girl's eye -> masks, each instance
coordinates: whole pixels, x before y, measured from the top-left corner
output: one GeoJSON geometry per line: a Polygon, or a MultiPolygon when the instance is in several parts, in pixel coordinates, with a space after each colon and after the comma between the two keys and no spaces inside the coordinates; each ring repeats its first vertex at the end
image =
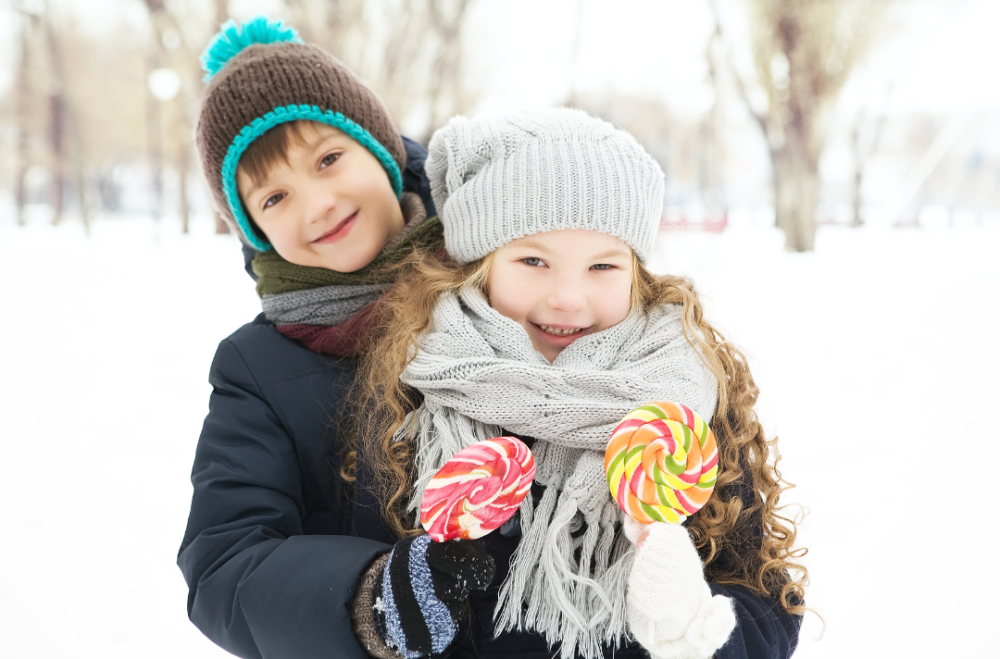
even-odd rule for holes
{"type": "Polygon", "coordinates": [[[611,264],[596,264],[592,266],[591,265],[591,269],[598,270],[609,270],[614,268],[615,266],[611,264]]]}
{"type": "Polygon", "coordinates": [[[545,264],[540,258],[534,257],[528,257],[523,259],[522,258],[522,262],[529,266],[535,267],[539,267],[545,264]]]}
{"type": "Polygon", "coordinates": [[[278,203],[284,198],[285,194],[283,193],[277,193],[267,198],[262,205],[262,209],[266,209],[278,203]]]}
{"type": "Polygon", "coordinates": [[[333,152],[324,156],[320,164],[322,168],[328,167],[338,160],[341,154],[338,152],[333,152]]]}

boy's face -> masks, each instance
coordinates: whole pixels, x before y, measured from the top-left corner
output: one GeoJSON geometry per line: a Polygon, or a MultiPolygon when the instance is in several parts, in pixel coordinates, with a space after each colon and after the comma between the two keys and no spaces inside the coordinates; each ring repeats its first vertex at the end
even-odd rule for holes
{"type": "Polygon", "coordinates": [[[487,286],[491,307],[524,327],[537,351],[551,362],[571,343],[582,336],[608,328],[622,321],[630,311],[633,261],[631,248],[620,239],[598,231],[573,229],[544,232],[518,239],[495,251],[487,280],[487,286]]]}
{"type": "Polygon", "coordinates": [[[286,164],[279,161],[270,170],[265,180],[256,186],[244,171],[237,171],[237,185],[247,211],[278,253],[286,260],[297,265],[319,267],[345,273],[357,271],[370,263],[381,251],[387,242],[401,231],[405,223],[400,206],[387,174],[377,159],[363,146],[339,130],[317,122],[306,122],[301,131],[302,140],[290,140],[286,164]]]}

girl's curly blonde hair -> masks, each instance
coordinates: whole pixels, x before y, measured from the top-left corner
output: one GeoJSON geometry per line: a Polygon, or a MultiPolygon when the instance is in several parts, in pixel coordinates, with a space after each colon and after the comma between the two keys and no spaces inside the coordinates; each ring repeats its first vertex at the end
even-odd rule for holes
{"type": "MultiPolygon", "coordinates": [[[[685,277],[654,275],[633,255],[632,306],[644,310],[663,304],[682,305],[684,333],[719,381],[717,406],[711,425],[719,444],[719,471],[716,488],[707,504],[688,521],[688,530],[703,559],[707,578],[717,584],[734,584],[777,599],[786,611],[800,615],[804,612],[804,589],[808,582],[808,570],[798,562],[807,550],[795,547],[798,520],[780,513],[780,494],[791,487],[778,472],[777,438],[767,439],[753,409],[759,393],[743,355],[704,319],[702,305],[691,282],[685,277]]],[[[463,266],[424,251],[415,251],[400,267],[398,282],[380,301],[378,333],[362,361],[352,397],[357,407],[358,429],[352,434],[366,442],[365,452],[374,471],[377,493],[383,504],[382,517],[398,538],[413,534],[412,517],[405,512],[413,476],[414,447],[410,441],[394,441],[394,434],[404,424],[407,413],[420,404],[420,395],[399,381],[402,373],[429,324],[436,302],[442,294],[478,287],[488,296],[486,284],[493,255],[463,266]]],[[[353,481],[357,445],[346,457],[341,475],[353,481]]]]}

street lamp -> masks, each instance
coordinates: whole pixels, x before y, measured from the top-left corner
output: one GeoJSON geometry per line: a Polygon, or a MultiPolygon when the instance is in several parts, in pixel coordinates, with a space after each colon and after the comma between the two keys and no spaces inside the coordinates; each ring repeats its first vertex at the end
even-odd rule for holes
{"type": "Polygon", "coordinates": [[[174,99],[180,90],[181,84],[181,79],[178,73],[172,69],[166,68],[157,68],[150,72],[148,76],[147,83],[150,91],[154,97],[161,101],[166,102],[174,99]]]}

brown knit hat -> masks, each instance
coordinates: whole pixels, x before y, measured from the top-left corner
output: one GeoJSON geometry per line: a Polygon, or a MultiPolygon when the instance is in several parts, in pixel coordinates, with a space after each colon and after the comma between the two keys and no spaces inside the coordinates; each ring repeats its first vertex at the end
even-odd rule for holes
{"type": "Polygon", "coordinates": [[[306,119],[324,123],[343,131],[368,149],[382,164],[398,196],[402,193],[401,171],[405,164],[405,149],[400,135],[379,98],[339,61],[318,47],[304,44],[295,30],[262,16],[240,25],[228,20],[202,55],[207,85],[196,130],[196,139],[204,170],[217,205],[224,218],[236,227],[244,240],[259,251],[268,251],[272,247],[264,236],[254,229],[239,198],[236,182],[236,171],[239,159],[251,143],[272,127],[284,122],[306,119]]]}

